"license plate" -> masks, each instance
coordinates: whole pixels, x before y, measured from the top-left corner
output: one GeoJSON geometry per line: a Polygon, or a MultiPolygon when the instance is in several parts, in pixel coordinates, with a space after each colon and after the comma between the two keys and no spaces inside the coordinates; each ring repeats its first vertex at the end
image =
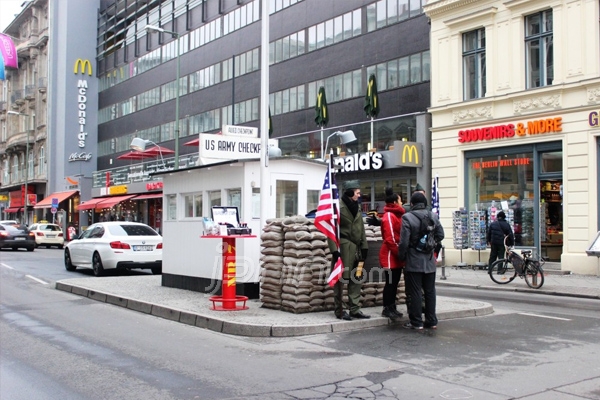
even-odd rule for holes
{"type": "Polygon", "coordinates": [[[26,240],[26,238],[24,237],[16,237],[15,240],[26,240]]]}
{"type": "Polygon", "coordinates": [[[133,248],[134,251],[152,251],[154,248],[154,246],[150,245],[134,245],[133,248]]]}
{"type": "Polygon", "coordinates": [[[54,238],[57,236],[54,234],[50,234],[45,236],[48,238],[54,238]]]}

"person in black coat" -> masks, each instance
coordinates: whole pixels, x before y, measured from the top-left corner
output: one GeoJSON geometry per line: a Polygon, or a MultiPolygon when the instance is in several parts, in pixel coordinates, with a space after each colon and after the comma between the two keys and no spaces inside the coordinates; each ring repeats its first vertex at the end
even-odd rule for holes
{"type": "Polygon", "coordinates": [[[499,258],[504,258],[505,248],[505,244],[504,239],[508,236],[506,243],[509,247],[514,245],[514,235],[510,225],[506,220],[506,214],[501,210],[497,215],[497,220],[491,223],[487,233],[487,242],[491,249],[488,264],[488,268],[491,268],[493,262],[499,258]]]}

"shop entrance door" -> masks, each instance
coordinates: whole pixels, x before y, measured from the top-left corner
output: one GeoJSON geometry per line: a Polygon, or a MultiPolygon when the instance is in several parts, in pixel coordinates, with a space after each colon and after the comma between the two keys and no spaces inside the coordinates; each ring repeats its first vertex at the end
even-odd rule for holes
{"type": "Polygon", "coordinates": [[[540,233],[541,255],[545,260],[553,262],[560,262],[561,258],[563,242],[563,186],[562,179],[540,179],[540,233]]]}

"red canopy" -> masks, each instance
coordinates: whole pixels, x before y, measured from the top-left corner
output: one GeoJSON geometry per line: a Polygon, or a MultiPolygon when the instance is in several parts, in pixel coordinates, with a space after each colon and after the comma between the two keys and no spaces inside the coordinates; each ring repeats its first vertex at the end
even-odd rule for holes
{"type": "Polygon", "coordinates": [[[199,138],[197,138],[188,142],[184,143],[185,146],[194,146],[198,147],[200,143],[199,138]]]}
{"type": "Polygon", "coordinates": [[[117,159],[123,159],[138,160],[157,157],[156,156],[156,155],[151,154],[147,154],[146,152],[133,151],[129,151],[129,152],[123,154],[117,157],[117,159]]]}
{"type": "Polygon", "coordinates": [[[165,147],[159,146],[157,145],[147,149],[143,152],[142,153],[146,155],[156,156],[160,156],[162,152],[163,156],[167,154],[174,154],[174,151],[165,147]]]}

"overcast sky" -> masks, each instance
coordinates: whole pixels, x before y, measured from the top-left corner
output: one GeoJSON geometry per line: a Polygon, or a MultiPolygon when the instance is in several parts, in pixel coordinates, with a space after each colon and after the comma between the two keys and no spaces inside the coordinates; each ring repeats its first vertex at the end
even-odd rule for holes
{"type": "Polygon", "coordinates": [[[0,32],[3,32],[8,25],[14,20],[15,16],[19,14],[22,10],[21,6],[24,2],[24,0],[0,0],[0,32]]]}

